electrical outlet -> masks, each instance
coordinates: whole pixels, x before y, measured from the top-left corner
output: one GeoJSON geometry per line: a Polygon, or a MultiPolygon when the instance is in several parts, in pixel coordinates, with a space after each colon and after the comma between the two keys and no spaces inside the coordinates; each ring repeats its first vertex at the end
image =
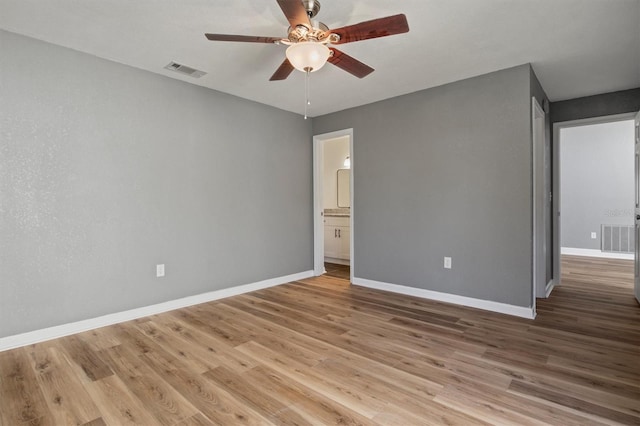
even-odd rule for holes
{"type": "Polygon", "coordinates": [[[164,277],[165,275],[165,265],[163,264],[160,264],[156,265],[156,276],[159,277],[164,277]]]}
{"type": "Polygon", "coordinates": [[[591,232],[591,239],[597,239],[597,233],[595,232],[591,232]]]}
{"type": "Polygon", "coordinates": [[[447,269],[451,269],[452,267],[452,258],[450,257],[444,257],[444,268],[447,269]]]}

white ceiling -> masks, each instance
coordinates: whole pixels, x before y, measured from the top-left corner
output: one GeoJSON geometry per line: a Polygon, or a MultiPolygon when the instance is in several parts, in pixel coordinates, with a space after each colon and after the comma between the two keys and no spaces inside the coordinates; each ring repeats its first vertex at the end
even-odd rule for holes
{"type": "MultiPolygon", "coordinates": [[[[640,87],[640,0],[321,0],[322,8],[317,18],[332,28],[404,12],[410,25],[410,33],[342,45],[340,49],[377,70],[361,80],[329,64],[311,76],[311,116],[317,116],[474,76],[530,62],[550,98],[554,101],[631,88],[640,87]]],[[[274,0],[0,0],[0,28],[125,64],[298,113],[304,111],[304,74],[296,71],[285,81],[271,82],[267,80],[284,59],[285,46],[263,44],[211,42],[204,38],[205,32],[285,37],[288,23],[274,0]],[[162,69],[170,60],[208,72],[203,78],[193,79],[162,69]]]]}

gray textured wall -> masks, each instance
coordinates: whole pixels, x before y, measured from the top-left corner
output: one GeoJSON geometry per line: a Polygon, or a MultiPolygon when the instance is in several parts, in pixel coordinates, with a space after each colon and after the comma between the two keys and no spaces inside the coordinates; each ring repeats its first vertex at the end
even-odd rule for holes
{"type": "Polygon", "coordinates": [[[530,66],[525,65],[313,119],[315,135],[347,128],[354,128],[354,185],[355,277],[530,307],[532,302],[531,237],[531,205],[530,66]],[[443,256],[452,256],[452,270],[443,269],[443,256]]]}
{"type": "Polygon", "coordinates": [[[214,290],[312,269],[312,151],[310,123],[300,116],[6,32],[0,31],[0,136],[0,337],[139,307],[214,290]],[[166,278],[155,278],[155,264],[166,263],[166,278]]]}
{"type": "Polygon", "coordinates": [[[634,124],[632,119],[618,122],[566,128],[561,130],[560,153],[561,157],[560,180],[562,198],[560,207],[561,213],[562,247],[593,249],[600,250],[601,224],[633,225],[634,191],[634,124]],[[597,232],[597,239],[590,239],[590,232],[597,232]]]}

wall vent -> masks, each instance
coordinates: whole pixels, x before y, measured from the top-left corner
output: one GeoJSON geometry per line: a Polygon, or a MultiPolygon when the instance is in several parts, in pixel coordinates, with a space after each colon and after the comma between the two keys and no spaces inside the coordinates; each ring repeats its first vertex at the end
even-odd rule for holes
{"type": "Polygon", "coordinates": [[[195,69],[178,63],[172,61],[163,68],[165,69],[177,72],[181,74],[189,76],[195,78],[199,78],[207,74],[206,72],[195,69]]]}
{"type": "Polygon", "coordinates": [[[611,225],[601,224],[601,251],[605,252],[624,253],[633,253],[635,245],[634,234],[634,226],[624,225],[611,225]]]}

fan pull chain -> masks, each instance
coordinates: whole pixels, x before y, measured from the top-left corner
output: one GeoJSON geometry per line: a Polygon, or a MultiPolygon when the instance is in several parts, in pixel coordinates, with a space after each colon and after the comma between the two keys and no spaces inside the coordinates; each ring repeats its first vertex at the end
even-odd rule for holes
{"type": "Polygon", "coordinates": [[[305,121],[308,117],[307,115],[308,113],[308,106],[310,105],[309,96],[309,82],[310,70],[306,68],[305,77],[305,112],[304,117],[305,121]]]}

